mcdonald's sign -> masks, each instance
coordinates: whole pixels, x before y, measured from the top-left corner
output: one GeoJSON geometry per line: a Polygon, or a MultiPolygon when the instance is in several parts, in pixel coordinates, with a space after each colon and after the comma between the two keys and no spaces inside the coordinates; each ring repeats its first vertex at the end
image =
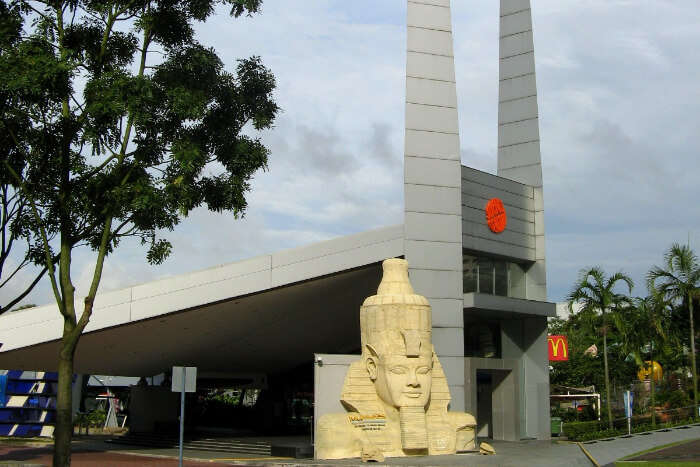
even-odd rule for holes
{"type": "Polygon", "coordinates": [[[568,361],[568,342],[566,336],[560,335],[552,335],[547,338],[548,343],[549,361],[568,361]]]}

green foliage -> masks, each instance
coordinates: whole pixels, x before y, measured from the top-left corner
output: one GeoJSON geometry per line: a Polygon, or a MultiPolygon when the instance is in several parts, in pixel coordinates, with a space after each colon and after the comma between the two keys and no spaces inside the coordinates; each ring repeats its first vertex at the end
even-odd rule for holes
{"type": "MultiPolygon", "coordinates": [[[[59,400],[70,400],[73,357],[81,334],[89,322],[105,259],[125,237],[137,237],[147,248],[147,262],[161,264],[173,249],[162,233],[170,231],[194,209],[202,207],[217,212],[227,211],[237,218],[244,214],[251,177],[259,170],[266,168],[269,151],[262,143],[258,132],[271,127],[279,109],[273,98],[276,80],[258,56],[239,60],[234,70],[226,69],[214,50],[196,41],[194,24],[206,20],[219,5],[229,8],[233,17],[259,12],[262,0],[207,0],[61,1],[42,3],[23,0],[0,0],[0,181],[25,206],[15,232],[28,242],[28,260],[46,269],[58,308],[64,319],[58,370],[59,400]],[[81,316],[77,315],[71,267],[74,249],[85,246],[95,251],[95,266],[81,316]]],[[[71,410],[68,402],[57,408],[54,466],[70,464],[71,410]]]]}

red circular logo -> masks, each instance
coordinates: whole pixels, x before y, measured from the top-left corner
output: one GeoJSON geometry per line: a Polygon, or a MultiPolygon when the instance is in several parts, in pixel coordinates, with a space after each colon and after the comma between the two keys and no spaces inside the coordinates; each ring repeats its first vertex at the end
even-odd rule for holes
{"type": "Polygon", "coordinates": [[[494,198],[489,200],[485,208],[487,224],[491,231],[495,233],[500,233],[505,230],[507,223],[507,217],[505,208],[502,201],[498,198],[494,198]]]}

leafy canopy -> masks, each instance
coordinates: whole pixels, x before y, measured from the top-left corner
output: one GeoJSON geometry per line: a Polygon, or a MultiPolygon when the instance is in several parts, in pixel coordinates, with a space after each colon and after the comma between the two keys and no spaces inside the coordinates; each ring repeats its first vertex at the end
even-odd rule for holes
{"type": "MultiPolygon", "coordinates": [[[[236,216],[244,214],[249,180],[258,169],[266,167],[268,149],[251,133],[270,127],[279,109],[272,97],[276,79],[257,57],[239,60],[234,72],[227,71],[214,50],[196,42],[193,23],[205,20],[220,3],[228,7],[233,16],[256,13],[262,0],[118,1],[71,1],[63,2],[1,1],[0,6],[0,149],[0,182],[10,183],[31,205],[41,225],[30,225],[31,215],[18,228],[42,230],[47,240],[58,234],[69,248],[85,244],[98,251],[106,233],[105,253],[111,252],[123,236],[136,236],[149,245],[147,260],[160,264],[172,250],[169,242],[158,237],[158,231],[171,229],[193,209],[202,206],[217,212],[230,211],[236,216]]],[[[56,255],[54,243],[37,236],[30,246],[33,262],[44,265],[56,255]]]]}

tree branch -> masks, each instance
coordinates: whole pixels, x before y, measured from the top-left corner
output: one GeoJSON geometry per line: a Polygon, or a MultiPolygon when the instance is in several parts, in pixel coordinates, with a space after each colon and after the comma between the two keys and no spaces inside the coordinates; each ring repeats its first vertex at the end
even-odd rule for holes
{"type": "Polygon", "coordinates": [[[40,229],[40,234],[47,264],[47,266],[54,296],[57,302],[60,312],[63,316],[67,316],[61,293],[60,293],[55,275],[55,271],[54,264],[49,245],[47,232],[40,216],[34,200],[28,192],[24,181],[14,170],[5,159],[4,163],[9,172],[16,180],[23,192],[31,207],[32,213],[40,229]]]}

